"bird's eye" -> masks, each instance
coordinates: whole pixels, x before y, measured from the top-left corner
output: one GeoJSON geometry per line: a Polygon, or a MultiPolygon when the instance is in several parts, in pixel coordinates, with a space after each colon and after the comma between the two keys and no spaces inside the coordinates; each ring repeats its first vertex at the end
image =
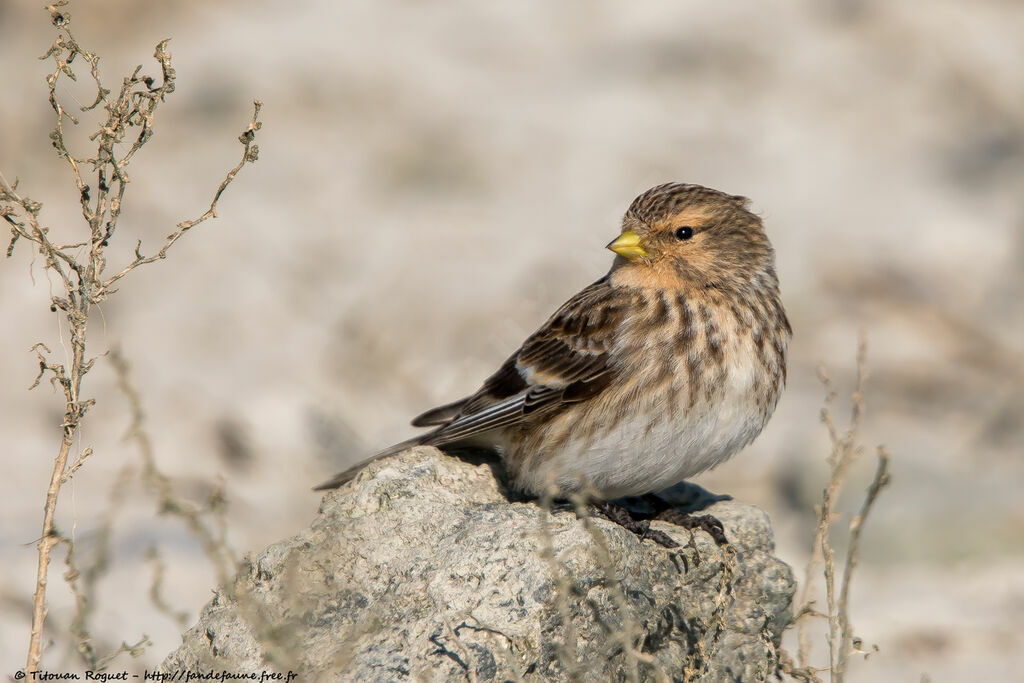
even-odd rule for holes
{"type": "Polygon", "coordinates": [[[688,240],[693,237],[694,231],[692,227],[688,226],[677,227],[674,234],[677,239],[682,240],[688,240]]]}

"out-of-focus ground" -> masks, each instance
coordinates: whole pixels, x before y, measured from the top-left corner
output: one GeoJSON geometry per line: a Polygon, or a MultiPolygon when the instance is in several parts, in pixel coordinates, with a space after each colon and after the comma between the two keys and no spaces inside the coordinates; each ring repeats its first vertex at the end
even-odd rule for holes
{"type": "MultiPolygon", "coordinates": [[[[787,391],[773,420],[756,444],[697,483],[768,509],[775,523],[780,555],[802,572],[813,530],[813,508],[824,482],[828,438],[817,417],[824,393],[815,372],[824,363],[843,394],[851,389],[857,331],[866,330],[870,344],[864,444],[887,443],[893,454],[893,481],[869,519],[852,598],[857,634],[881,650],[853,667],[853,680],[1010,680],[1024,668],[1024,507],[1021,502],[1024,395],[1024,99],[1024,4],[1004,1],[639,3],[304,2],[142,3],[76,2],[70,9],[78,41],[99,53],[108,88],[140,62],[155,75],[153,45],[169,36],[179,87],[158,115],[155,138],[132,166],[134,179],[113,254],[128,261],[137,236],[151,254],[178,221],[199,215],[239,151],[237,140],[256,96],[266,103],[259,164],[246,169],[219,204],[219,217],[176,244],[167,261],[137,271],[96,315],[89,328],[95,353],[117,342],[134,365],[158,459],[185,495],[201,499],[221,476],[228,492],[230,540],[239,551],[254,550],[297,531],[313,517],[319,498],[309,487],[355,459],[410,435],[409,416],[472,390],[556,305],[607,270],[618,219],[635,194],[665,180],[697,182],[751,197],[776,247],[784,297],[795,330],[787,391]]],[[[44,340],[61,358],[61,335],[47,297],[56,287],[23,243],[0,267],[0,440],[5,474],[0,502],[0,660],[9,674],[24,660],[43,496],[57,445],[63,400],[46,386],[27,392],[38,368],[29,345],[44,340]]],[[[140,662],[150,667],[179,642],[180,626],[151,606],[149,548],[157,545],[166,565],[164,596],[193,622],[215,579],[197,543],[176,520],[156,516],[150,499],[133,492],[114,527],[109,572],[100,580],[92,630],[102,649],[147,634],[155,642],[140,662]]],[[[46,13],[29,2],[0,4],[0,170],[44,206],[43,219],[59,235],[83,229],[73,184],[48,144],[52,120],[43,79],[51,64],[37,60],[55,38],[46,13]]],[[[101,360],[84,387],[97,401],[82,438],[96,453],[63,492],[58,523],[88,559],[118,471],[139,459],[122,437],[129,412],[108,364],[101,360]]],[[[72,613],[59,554],[51,572],[49,669],[75,668],[63,633],[72,613]]],[[[842,508],[855,510],[874,465],[870,450],[854,473],[842,508]]],[[[85,87],[65,96],[93,101],[85,87]]]]}

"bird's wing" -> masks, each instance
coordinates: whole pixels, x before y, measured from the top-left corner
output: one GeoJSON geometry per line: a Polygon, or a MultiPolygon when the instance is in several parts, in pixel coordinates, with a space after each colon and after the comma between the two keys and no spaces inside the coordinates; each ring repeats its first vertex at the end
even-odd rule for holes
{"type": "Polygon", "coordinates": [[[460,401],[429,411],[415,420],[414,425],[443,424],[439,428],[423,437],[422,444],[441,445],[465,439],[494,429],[519,424],[527,418],[596,396],[613,380],[614,372],[610,359],[616,331],[632,302],[629,295],[611,286],[605,277],[571,298],[491,376],[476,393],[460,401]]]}
{"type": "Polygon", "coordinates": [[[504,363],[475,394],[427,412],[412,420],[415,426],[438,426],[434,431],[395,445],[352,467],[319,486],[317,490],[335,488],[347,482],[369,462],[385,458],[415,445],[443,445],[463,440],[500,427],[509,427],[599,395],[613,381],[615,370],[610,359],[616,331],[630,306],[636,305],[630,295],[614,288],[603,278],[583,290],[567,302],[504,363]]]}
{"type": "Polygon", "coordinates": [[[458,416],[465,404],[470,399],[467,397],[454,402],[437,407],[427,411],[416,417],[411,421],[411,425],[415,427],[423,427],[443,425],[448,423],[458,416]]]}

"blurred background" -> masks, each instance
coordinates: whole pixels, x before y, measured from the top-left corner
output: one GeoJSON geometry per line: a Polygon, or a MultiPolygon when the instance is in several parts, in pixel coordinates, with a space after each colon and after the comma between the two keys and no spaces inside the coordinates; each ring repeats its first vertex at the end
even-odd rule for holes
{"type": "MultiPolygon", "coordinates": [[[[892,483],[869,518],[852,595],[855,631],[879,652],[853,663],[852,680],[1012,680],[1024,667],[1024,458],[1024,97],[1024,4],[1007,0],[732,2],[409,3],[396,1],[163,3],[93,0],[68,7],[78,41],[99,54],[106,87],[116,87],[138,62],[157,76],[152,46],[168,36],[179,83],[157,116],[155,137],[132,165],[133,182],[109,256],[112,270],[129,261],[137,237],[152,254],[177,222],[203,213],[226,170],[236,163],[254,97],[265,101],[259,163],[244,170],[219,203],[219,219],[202,225],[175,246],[166,261],[137,270],[91,319],[90,342],[94,354],[118,343],[133,366],[158,461],[183,495],[201,502],[220,481],[226,489],[230,544],[242,554],[296,533],[315,516],[319,496],[308,488],[351,462],[412,434],[410,416],[469,392],[566,298],[607,271],[612,257],[604,248],[634,195],[665,180],[695,182],[751,197],[776,247],[783,295],[794,329],[787,393],[763,436],[736,458],[696,482],[767,509],[775,523],[779,553],[802,581],[830,446],[819,416],[824,394],[816,368],[826,366],[839,394],[837,419],[848,414],[858,330],[869,338],[865,456],[852,474],[841,507],[856,510],[874,467],[872,448],[882,442],[893,452],[892,483]]],[[[39,366],[28,347],[42,340],[62,359],[66,333],[47,308],[58,287],[25,243],[0,265],[0,444],[5,472],[0,499],[0,658],[9,674],[24,662],[43,497],[58,444],[64,400],[46,385],[27,393],[39,366]]],[[[179,642],[180,625],[150,604],[153,546],[164,559],[163,597],[192,624],[215,582],[213,569],[180,521],[160,516],[136,481],[117,515],[90,628],[101,650],[148,635],[154,645],[140,658],[113,667],[153,666],[179,642]]],[[[53,62],[38,60],[57,36],[41,4],[0,2],[0,170],[43,206],[44,222],[69,239],[84,230],[70,173],[49,147],[53,119],[43,81],[53,62]]],[[[140,461],[123,436],[131,415],[109,364],[100,360],[84,387],[98,402],[86,419],[81,445],[96,452],[62,493],[57,525],[78,543],[83,564],[102,544],[102,524],[119,471],[140,461]]],[[[48,669],[76,668],[65,634],[74,609],[59,552],[51,570],[48,669]]],[[[64,88],[65,103],[93,101],[80,64],[81,90],[64,88]]]]}

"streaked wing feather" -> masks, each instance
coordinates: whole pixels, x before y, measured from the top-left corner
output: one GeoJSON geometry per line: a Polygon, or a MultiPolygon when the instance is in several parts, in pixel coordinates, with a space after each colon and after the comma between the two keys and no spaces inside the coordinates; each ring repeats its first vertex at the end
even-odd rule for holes
{"type": "Polygon", "coordinates": [[[518,353],[507,359],[499,370],[486,380],[481,388],[474,394],[466,399],[461,411],[461,415],[469,415],[502,401],[516,396],[528,389],[529,385],[517,367],[516,361],[518,353]]]}
{"type": "Polygon", "coordinates": [[[469,398],[464,398],[457,401],[437,407],[427,411],[416,417],[411,421],[411,425],[415,427],[424,427],[442,425],[451,422],[462,410],[469,398]]]}
{"type": "Polygon", "coordinates": [[[395,445],[352,467],[315,488],[319,489],[335,488],[351,480],[367,463],[384,458],[416,445],[441,446],[466,439],[496,429],[515,426],[527,420],[543,419],[543,414],[553,414],[565,406],[590,399],[600,394],[614,381],[615,369],[609,361],[616,331],[631,302],[628,295],[613,289],[605,277],[582,291],[567,302],[502,365],[474,395],[427,411],[413,420],[415,426],[440,426],[426,434],[395,445]]]}
{"type": "Polygon", "coordinates": [[[521,419],[525,397],[528,393],[513,397],[472,414],[462,416],[424,437],[424,443],[430,445],[440,445],[462,440],[488,431],[515,423],[521,419]]]}
{"type": "Polygon", "coordinates": [[[533,419],[542,412],[555,411],[568,404],[591,399],[605,389],[614,379],[614,370],[610,364],[610,354],[617,329],[630,305],[628,295],[611,287],[605,277],[581,291],[567,302],[505,362],[499,371],[490,377],[477,393],[462,401],[460,411],[451,421],[424,437],[424,443],[440,445],[467,439],[487,431],[519,424],[529,415],[533,419]]]}

